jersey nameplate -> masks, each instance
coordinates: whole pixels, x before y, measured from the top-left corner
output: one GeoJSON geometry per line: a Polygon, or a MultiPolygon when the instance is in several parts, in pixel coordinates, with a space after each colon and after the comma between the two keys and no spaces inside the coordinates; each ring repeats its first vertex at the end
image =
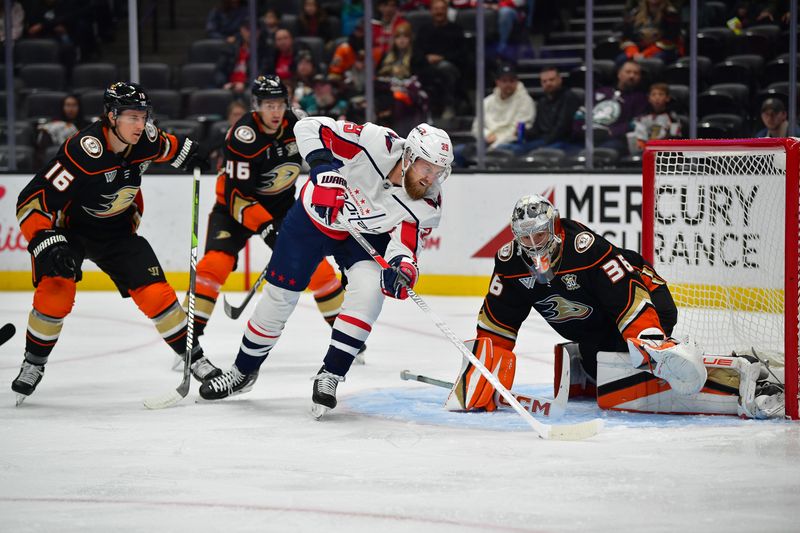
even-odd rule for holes
{"type": "Polygon", "coordinates": [[[591,247],[595,240],[595,238],[593,234],[589,232],[580,232],[575,238],[575,250],[579,253],[583,253],[591,247]]]}
{"type": "Polygon", "coordinates": [[[93,158],[98,158],[102,155],[103,151],[103,147],[99,140],[95,137],[91,136],[86,136],[81,139],[80,144],[81,146],[88,155],[93,158]]]}
{"type": "Polygon", "coordinates": [[[253,143],[256,136],[254,130],[248,126],[240,126],[235,130],[234,134],[235,138],[244,143],[253,143]]]}
{"type": "Polygon", "coordinates": [[[152,123],[148,122],[145,125],[145,130],[147,137],[150,142],[155,142],[158,136],[158,132],[155,126],[152,123]]]}

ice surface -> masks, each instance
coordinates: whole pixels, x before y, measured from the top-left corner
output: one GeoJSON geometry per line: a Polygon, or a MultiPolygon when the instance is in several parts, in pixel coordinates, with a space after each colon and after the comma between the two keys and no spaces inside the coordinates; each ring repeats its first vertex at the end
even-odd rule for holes
{"type": "MultiPolygon", "coordinates": [[[[80,292],[37,392],[16,409],[10,384],[21,360],[31,293],[4,293],[0,299],[0,323],[13,322],[19,331],[0,351],[0,532],[197,532],[232,531],[391,532],[410,531],[798,531],[800,522],[800,423],[744,421],[727,417],[669,417],[599,412],[592,403],[570,403],[565,422],[604,416],[607,425],[601,434],[584,442],[541,441],[513,411],[484,414],[447,413],[441,409],[447,390],[398,379],[401,369],[451,381],[460,365],[458,353],[412,302],[389,301],[368,342],[367,366],[354,366],[339,388],[340,406],[319,423],[308,415],[313,376],[321,364],[329,334],[309,295],[305,295],[252,392],[220,403],[197,403],[196,382],[188,398],[172,409],[147,412],[141,401],[176,387],[181,375],[169,370],[173,355],[135,305],[116,293],[80,292]]],[[[550,395],[552,345],[558,338],[534,315],[520,334],[516,390],[550,395]]],[[[227,367],[233,360],[250,307],[239,321],[231,321],[219,305],[203,340],[206,353],[218,365],[227,367]]],[[[425,297],[433,309],[464,338],[473,336],[480,298],[425,297]]],[[[228,297],[237,304],[244,295],[234,293],[228,297]]]]}

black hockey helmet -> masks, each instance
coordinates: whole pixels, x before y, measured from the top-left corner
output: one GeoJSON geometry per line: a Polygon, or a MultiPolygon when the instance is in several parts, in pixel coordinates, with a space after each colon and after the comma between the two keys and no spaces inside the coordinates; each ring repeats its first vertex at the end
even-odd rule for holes
{"type": "Polygon", "coordinates": [[[137,110],[146,111],[149,119],[152,108],[150,98],[141,86],[135,83],[123,82],[115,82],[105,90],[103,99],[104,103],[104,116],[111,112],[116,116],[122,111],[127,110],[137,110]]]}
{"type": "Polygon", "coordinates": [[[282,99],[288,103],[288,90],[277,75],[263,75],[258,77],[253,81],[251,89],[252,97],[252,104],[254,109],[258,108],[261,101],[271,99],[282,99]]]}

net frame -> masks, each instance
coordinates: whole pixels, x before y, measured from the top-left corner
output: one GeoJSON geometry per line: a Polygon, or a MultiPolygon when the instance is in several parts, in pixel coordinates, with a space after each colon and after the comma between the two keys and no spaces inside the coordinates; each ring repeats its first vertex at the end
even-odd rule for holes
{"type": "Polygon", "coordinates": [[[642,256],[654,264],[655,248],[656,166],[658,155],[663,152],[705,152],[735,156],[753,154],[759,151],[783,151],[785,155],[784,259],[783,263],[784,283],[784,334],[786,415],[793,420],[798,420],[798,382],[800,382],[798,356],[800,351],[798,326],[798,307],[800,303],[800,265],[797,260],[800,253],[800,178],[800,138],[766,138],[762,139],[685,140],[652,141],[648,143],[643,154],[642,256]]]}

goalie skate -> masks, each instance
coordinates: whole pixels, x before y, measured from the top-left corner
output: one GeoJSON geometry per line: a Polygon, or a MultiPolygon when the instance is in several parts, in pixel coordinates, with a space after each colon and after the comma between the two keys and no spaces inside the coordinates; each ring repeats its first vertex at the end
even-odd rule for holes
{"type": "Polygon", "coordinates": [[[12,383],[11,389],[17,393],[16,402],[16,406],[20,406],[26,398],[32,394],[43,377],[44,369],[44,365],[36,365],[24,360],[21,366],[19,373],[12,383]]]}
{"type": "Polygon", "coordinates": [[[345,377],[333,374],[327,371],[323,365],[320,369],[317,375],[312,378],[314,382],[313,386],[311,414],[317,420],[321,419],[328,411],[335,408],[337,404],[336,391],[339,382],[345,380],[345,377]]]}
{"type": "Polygon", "coordinates": [[[258,378],[258,370],[247,374],[242,373],[234,363],[228,371],[206,381],[201,386],[199,390],[200,396],[206,400],[217,400],[250,391],[258,378]]]}

